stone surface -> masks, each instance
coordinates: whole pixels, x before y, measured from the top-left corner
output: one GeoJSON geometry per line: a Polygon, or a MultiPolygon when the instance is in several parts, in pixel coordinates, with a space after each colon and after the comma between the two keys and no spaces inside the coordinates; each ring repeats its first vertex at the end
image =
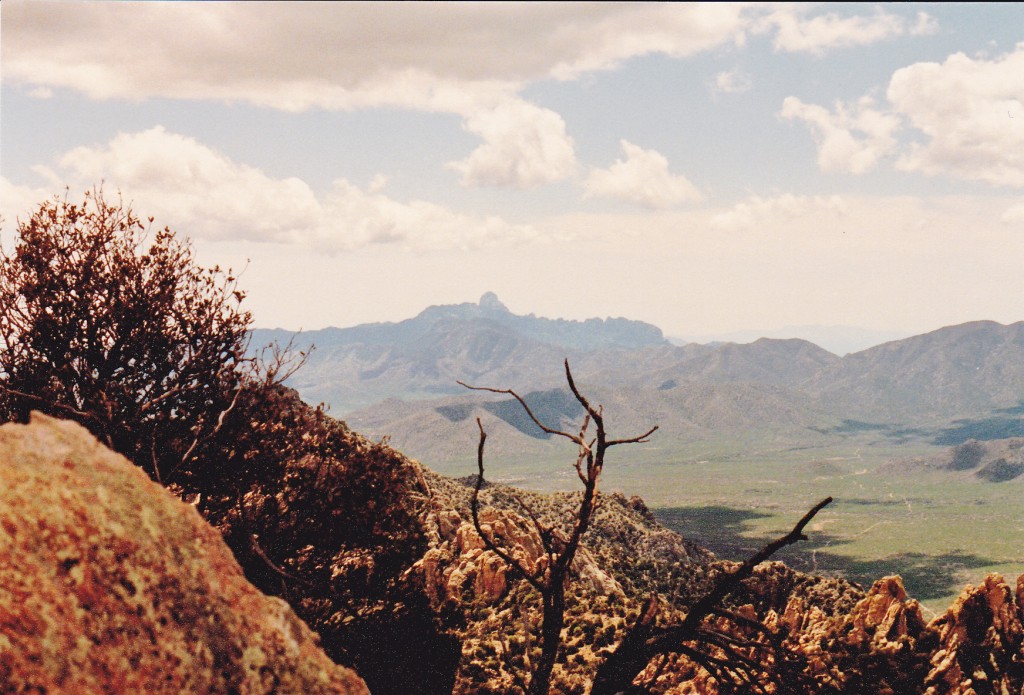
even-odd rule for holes
{"type": "Polygon", "coordinates": [[[174,498],[126,460],[103,447],[80,425],[35,415],[31,424],[0,426],[0,692],[132,693],[367,693],[364,683],[350,670],[332,663],[318,646],[318,639],[282,600],[263,595],[245,580],[237,563],[218,533],[192,508],[174,498]]]}
{"type": "MultiPolygon", "coordinates": [[[[1000,575],[990,574],[978,587],[968,586],[948,611],[930,623],[928,628],[937,633],[939,646],[930,656],[931,669],[925,681],[926,694],[955,693],[966,695],[977,693],[1018,693],[1024,690],[1024,631],[1021,620],[1021,606],[1015,602],[1014,591],[1000,575]]],[[[1021,587],[1023,576],[1016,583],[1021,587]]]]}

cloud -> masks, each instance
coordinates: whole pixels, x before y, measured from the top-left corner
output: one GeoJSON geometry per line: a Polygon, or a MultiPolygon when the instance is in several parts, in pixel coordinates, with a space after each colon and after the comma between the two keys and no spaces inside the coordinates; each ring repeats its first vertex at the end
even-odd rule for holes
{"type": "Polygon", "coordinates": [[[653,150],[646,150],[625,140],[619,141],[626,158],[618,160],[608,168],[592,170],[584,183],[585,197],[605,197],[637,204],[650,208],[668,208],[683,202],[701,200],[702,194],[684,176],[670,173],[667,159],[661,154],[653,150]]]}
{"type": "Polygon", "coordinates": [[[864,97],[851,107],[839,102],[833,111],[819,105],[807,104],[792,95],[784,100],[780,116],[809,124],[818,146],[818,163],[823,171],[844,171],[860,174],[869,171],[884,157],[892,155],[898,170],[990,183],[997,186],[1024,187],[1024,43],[1019,43],[1013,52],[991,59],[969,57],[960,52],[949,56],[944,63],[922,62],[899,69],[892,75],[886,93],[887,105],[876,105],[872,98],[864,97]],[[897,132],[912,135],[902,143],[896,139],[897,132]]]}
{"type": "Polygon", "coordinates": [[[532,81],[549,78],[571,79],[590,71],[608,69],[631,57],[653,53],[685,56],[735,40],[750,20],[741,5],[663,5],[641,4],[338,3],[310,4],[297,11],[287,3],[236,4],[232,3],[86,3],[67,5],[20,2],[4,8],[5,35],[3,45],[4,81],[75,89],[95,98],[143,99],[153,97],[236,100],[288,110],[312,108],[341,109],[392,106],[466,110],[465,102],[490,103],[532,81]]]}
{"type": "Polygon", "coordinates": [[[0,176],[0,248],[11,250],[18,221],[25,221],[41,203],[53,197],[58,191],[47,188],[36,188],[28,186],[14,184],[5,177],[0,176]]]}
{"type": "MultiPolygon", "coordinates": [[[[382,180],[376,178],[365,191],[345,180],[337,180],[327,194],[319,196],[303,181],[296,178],[275,179],[255,168],[234,161],[194,139],[157,127],[141,132],[119,134],[104,146],[75,148],[61,156],[54,167],[38,169],[55,186],[68,185],[73,193],[103,181],[108,194],[118,189],[140,214],[156,216],[160,223],[200,240],[240,240],[293,244],[332,253],[381,243],[416,249],[467,248],[531,240],[536,235],[530,226],[508,224],[499,218],[464,215],[425,201],[398,201],[380,193],[382,180]]],[[[28,210],[41,199],[37,191],[0,179],[4,209],[28,210]]]]}
{"type": "Polygon", "coordinates": [[[820,55],[831,49],[867,45],[907,34],[916,35],[937,31],[937,25],[934,19],[922,12],[918,13],[916,23],[912,25],[903,17],[878,8],[870,15],[841,16],[835,12],[814,16],[807,16],[808,9],[793,6],[783,6],[759,21],[757,31],[775,30],[774,46],[777,51],[788,52],[801,52],[820,55]]]}
{"type": "Polygon", "coordinates": [[[7,28],[2,46],[5,82],[25,85],[38,93],[56,88],[73,89],[95,99],[143,99],[155,97],[237,101],[289,111],[312,109],[345,110],[388,107],[458,114],[466,128],[484,141],[464,159],[451,163],[466,185],[526,188],[567,178],[575,173],[573,146],[560,115],[519,98],[521,87],[537,79],[572,79],[588,71],[608,69],[633,56],[657,52],[684,56],[731,40],[747,21],[738,6],[566,5],[331,3],[309,5],[300,12],[285,4],[87,3],[68,5],[15,3],[3,13],[7,28]]]}
{"type": "Polygon", "coordinates": [[[814,14],[817,8],[721,3],[310,3],[298,11],[288,3],[48,3],[14,2],[4,8],[5,35],[2,50],[5,82],[76,90],[97,99],[144,99],[154,97],[239,101],[286,110],[366,108],[388,106],[466,113],[494,105],[531,82],[544,79],[573,80],[589,72],[611,69],[633,57],[654,54],[682,57],[745,41],[748,33],[773,33],[777,50],[819,53],[831,48],[868,44],[889,38],[937,31],[935,20],[921,11],[914,22],[879,8],[871,15],[814,14]]]}
{"type": "Polygon", "coordinates": [[[839,196],[805,196],[786,193],[772,197],[752,196],[727,211],[712,216],[710,220],[711,227],[718,230],[731,231],[771,228],[810,216],[827,216],[831,218],[844,217],[847,213],[847,203],[839,196]]]}
{"type": "Polygon", "coordinates": [[[748,91],[752,88],[752,81],[750,75],[742,72],[738,68],[730,71],[721,72],[716,75],[714,85],[716,90],[723,93],[742,93],[748,91]]]}
{"type": "Polygon", "coordinates": [[[572,139],[567,136],[564,120],[557,113],[513,98],[493,109],[479,112],[466,120],[464,127],[485,141],[464,160],[448,163],[448,167],[460,172],[463,185],[470,186],[486,185],[527,188],[568,178],[574,174],[576,165],[572,139]]]}
{"type": "Polygon", "coordinates": [[[1024,224],[1024,202],[1021,202],[1006,209],[1001,217],[1001,221],[1007,224],[1024,224]]]}
{"type": "MultiPolygon", "coordinates": [[[[42,96],[58,89],[74,90],[96,100],[165,98],[240,102],[287,111],[392,108],[457,114],[466,130],[480,136],[483,142],[461,159],[449,163],[466,185],[527,188],[572,177],[576,167],[572,141],[559,114],[528,102],[520,95],[526,86],[541,79],[570,80],[595,71],[612,69],[630,58],[652,54],[683,57],[729,45],[742,45],[749,33],[774,32],[778,49],[820,53],[830,47],[864,44],[891,36],[933,29],[934,21],[921,12],[916,23],[881,10],[866,16],[814,15],[812,10],[726,3],[562,3],[314,3],[298,11],[286,3],[13,3],[4,8],[3,81],[42,96]]],[[[735,71],[717,76],[717,89],[736,92],[749,88],[749,78],[735,71]]]]}
{"type": "Polygon", "coordinates": [[[892,107],[928,139],[924,142],[912,143],[896,164],[900,169],[932,175],[944,174],[963,179],[984,181],[999,186],[1024,187],[1024,43],[1019,43],[1014,51],[990,60],[969,57],[961,53],[950,55],[944,63],[922,62],[900,69],[893,74],[886,94],[892,107]]]}
{"type": "Polygon", "coordinates": [[[780,114],[785,119],[803,121],[810,126],[818,147],[818,164],[823,171],[836,171],[862,174],[872,169],[881,158],[893,152],[897,144],[895,135],[900,123],[898,117],[875,108],[873,99],[864,97],[851,108],[838,101],[834,112],[820,106],[802,102],[799,98],[791,96],[785,99],[780,114]]]}
{"type": "Polygon", "coordinates": [[[935,35],[940,31],[940,27],[936,19],[925,12],[921,11],[917,14],[915,23],[909,29],[909,34],[913,36],[922,36],[935,35]]]}
{"type": "Polygon", "coordinates": [[[13,225],[19,217],[24,219],[29,212],[43,202],[53,197],[59,190],[42,187],[34,187],[16,184],[10,181],[5,177],[0,176],[0,205],[5,228],[13,225]]]}

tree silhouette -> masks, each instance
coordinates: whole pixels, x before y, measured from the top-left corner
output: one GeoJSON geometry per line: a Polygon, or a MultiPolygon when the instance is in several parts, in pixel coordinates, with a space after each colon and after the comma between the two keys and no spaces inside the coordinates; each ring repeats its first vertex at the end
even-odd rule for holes
{"type": "Polygon", "coordinates": [[[93,189],[78,203],[57,197],[41,204],[28,220],[18,222],[15,248],[0,255],[0,418],[24,422],[32,409],[79,421],[104,442],[165,483],[184,466],[197,460],[236,404],[252,362],[246,355],[251,315],[239,307],[244,298],[231,271],[196,266],[191,246],[165,227],[154,232],[123,201],[108,202],[100,189],[93,189]]]}
{"type": "Polygon", "coordinates": [[[550,427],[539,420],[521,396],[513,390],[477,387],[457,382],[469,389],[509,395],[518,401],[532,421],[546,433],[568,439],[577,446],[577,457],[574,466],[583,487],[582,498],[575,512],[571,531],[566,537],[541,522],[538,517],[525,503],[521,503],[533,523],[542,543],[546,560],[531,571],[482,526],[479,517],[479,494],[484,482],[484,449],[487,435],[479,418],[478,473],[471,501],[471,508],[474,527],[488,549],[493,552],[540,594],[543,608],[540,638],[541,656],[532,670],[526,688],[529,695],[542,695],[548,692],[552,673],[561,643],[561,634],[565,621],[565,598],[571,566],[576,556],[582,537],[589,527],[598,499],[598,484],[608,448],[619,445],[644,442],[658,427],[653,427],[641,435],[623,439],[609,439],[605,427],[602,407],[594,405],[577,389],[567,359],[564,373],[570,390],[585,411],[584,420],[575,434],[550,427]]]}
{"type": "MultiPolygon", "coordinates": [[[[653,659],[676,653],[686,656],[713,675],[724,688],[739,687],[743,693],[790,692],[784,678],[800,678],[800,665],[794,668],[779,638],[760,623],[723,608],[723,603],[754,572],[754,568],[785,546],[807,539],[802,530],[820,510],[832,502],[831,496],[818,503],[801,518],[790,532],[770,543],[732,571],[721,574],[704,596],[690,606],[685,618],[677,624],[656,625],[660,600],[652,595],[638,619],[598,668],[590,695],[649,692],[643,687],[632,683],[653,659]]],[[[658,429],[657,425],[637,437],[609,439],[601,405],[593,405],[577,388],[567,359],[564,364],[567,385],[586,413],[577,433],[556,429],[542,422],[515,390],[473,386],[460,381],[460,385],[473,390],[513,396],[536,426],[547,434],[566,438],[578,447],[574,466],[584,490],[572,518],[568,536],[545,524],[522,499],[516,499],[530,519],[546,553],[535,569],[527,566],[480,522],[480,495],[484,482],[484,457],[487,434],[480,419],[477,458],[478,471],[471,499],[473,526],[485,545],[540,594],[543,609],[540,636],[541,655],[523,685],[529,695],[544,695],[550,690],[552,673],[561,645],[561,633],[565,623],[565,597],[572,565],[598,502],[598,484],[605,462],[606,451],[612,446],[645,442],[658,429]]]]}

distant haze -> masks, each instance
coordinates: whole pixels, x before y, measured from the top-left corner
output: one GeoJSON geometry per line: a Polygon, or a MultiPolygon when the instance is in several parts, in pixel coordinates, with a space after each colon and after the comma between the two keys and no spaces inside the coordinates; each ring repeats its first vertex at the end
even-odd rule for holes
{"type": "Polygon", "coordinates": [[[678,344],[694,343],[705,344],[716,342],[750,343],[760,338],[785,339],[797,338],[809,341],[839,356],[864,350],[884,343],[908,337],[913,334],[908,332],[883,331],[851,326],[788,326],[780,329],[770,330],[747,330],[724,333],[681,337],[669,336],[672,342],[678,344]]]}
{"type": "Polygon", "coordinates": [[[787,331],[843,352],[883,340],[982,319],[1008,324],[1024,319],[1024,3],[534,3],[38,2],[3,0],[0,201],[7,249],[16,223],[44,198],[99,186],[133,204],[136,213],[193,239],[200,263],[246,270],[239,280],[257,325],[308,329],[407,319],[428,305],[454,305],[493,289],[514,313],[573,319],[627,317],[657,326],[668,335],[706,339],[779,326],[860,326],[878,333],[849,340],[843,331],[787,331]]]}

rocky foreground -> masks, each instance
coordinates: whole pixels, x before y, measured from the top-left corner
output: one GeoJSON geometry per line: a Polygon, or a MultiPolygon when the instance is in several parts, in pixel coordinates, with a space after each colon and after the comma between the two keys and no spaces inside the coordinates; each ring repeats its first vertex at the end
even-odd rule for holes
{"type": "MultiPolygon", "coordinates": [[[[38,417],[31,425],[0,428],[0,692],[366,692],[362,681],[340,663],[355,668],[374,693],[517,693],[537,652],[538,597],[484,547],[469,518],[470,483],[438,477],[385,445],[368,442],[338,423],[330,424],[333,452],[328,459],[300,457],[263,470],[235,496],[186,495],[194,505],[180,503],[76,425],[38,417]]],[[[787,674],[783,682],[764,686],[777,693],[1014,694],[1024,693],[1024,578],[1011,585],[995,575],[968,589],[945,614],[926,624],[916,601],[906,596],[898,577],[881,578],[868,592],[841,580],[808,576],[767,562],[728,601],[732,612],[768,627],[767,632],[720,618],[718,629],[748,642],[741,653],[787,674]]],[[[654,625],[673,625],[729,565],[657,524],[640,499],[605,494],[575,565],[562,655],[554,673],[555,693],[586,693],[598,666],[650,604],[655,606],[654,625]]],[[[482,492],[482,521],[527,566],[543,562],[538,526],[564,529],[575,495],[540,495],[490,485],[482,492]]],[[[653,661],[635,681],[641,693],[725,693],[731,690],[683,655],[653,661]]],[[[296,422],[309,415],[296,404],[296,422]]],[[[721,658],[713,645],[696,645],[721,658]]]]}
{"type": "Polygon", "coordinates": [[[79,425],[36,414],[31,425],[6,424],[0,427],[0,693],[341,693],[360,695],[368,693],[363,681],[350,670],[333,663],[319,647],[318,639],[283,600],[262,594],[248,582],[222,538],[194,509],[178,500],[126,460],[101,446],[79,425]]]}

